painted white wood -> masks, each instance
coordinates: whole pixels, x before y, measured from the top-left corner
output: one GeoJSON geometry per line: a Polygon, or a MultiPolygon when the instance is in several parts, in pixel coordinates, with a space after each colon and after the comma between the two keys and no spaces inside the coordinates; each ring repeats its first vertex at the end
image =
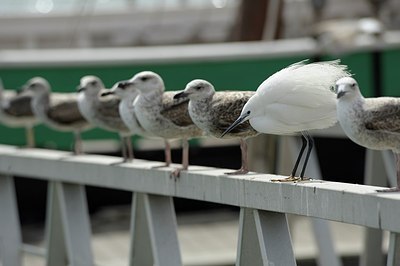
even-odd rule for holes
{"type": "Polygon", "coordinates": [[[5,175],[0,175],[0,245],[0,265],[15,266],[21,265],[21,259],[20,248],[22,243],[19,218],[15,192],[14,181],[13,177],[5,175]]]}
{"type": "Polygon", "coordinates": [[[238,252],[236,265],[252,265],[256,266],[260,265],[264,266],[275,265],[296,265],[287,221],[285,214],[273,212],[242,208],[240,216],[240,226],[238,252]]]}
{"type": "MultiPolygon", "coordinates": [[[[383,234],[382,230],[371,228],[365,228],[365,237],[363,251],[360,256],[360,266],[375,266],[384,265],[384,256],[382,248],[383,234]]],[[[364,184],[371,185],[381,186],[383,187],[387,186],[387,170],[385,173],[385,164],[382,152],[368,149],[366,149],[365,169],[364,180],[364,184]]]]}
{"type": "Polygon", "coordinates": [[[130,265],[178,266],[182,264],[180,250],[177,235],[177,222],[173,202],[171,197],[160,196],[140,193],[134,193],[133,198],[132,205],[131,238],[130,265]]]}
{"type": "Polygon", "coordinates": [[[390,234],[389,245],[387,262],[387,266],[396,266],[400,265],[400,234],[391,232],[390,234]]]}
{"type": "Polygon", "coordinates": [[[75,184],[56,182],[49,182],[49,192],[47,230],[47,265],[93,265],[93,258],[91,246],[91,232],[88,214],[85,190],[84,186],[75,184]]]}
{"type": "Polygon", "coordinates": [[[239,229],[237,251],[236,266],[249,265],[259,266],[263,266],[263,260],[267,259],[262,257],[261,248],[258,239],[257,231],[254,216],[253,209],[247,208],[241,208],[240,212],[239,221],[239,229]]]}
{"type": "MultiPolygon", "coordinates": [[[[328,266],[341,266],[342,264],[341,260],[335,249],[330,227],[327,221],[315,218],[311,218],[313,233],[319,250],[317,260],[319,265],[328,266]]],[[[300,142],[299,137],[293,136],[287,136],[283,137],[281,136],[279,140],[279,160],[278,165],[290,172],[298,155],[300,148],[300,142]]],[[[310,156],[306,172],[306,176],[314,179],[323,180],[315,147],[314,148],[310,156]]],[[[303,162],[300,163],[299,170],[300,171],[303,162]]]]}
{"type": "Polygon", "coordinates": [[[283,176],[253,173],[239,176],[230,176],[223,174],[228,170],[207,167],[191,166],[188,171],[183,172],[178,180],[170,179],[170,173],[173,168],[151,168],[161,163],[141,160],[135,160],[135,162],[116,165],[113,163],[121,161],[118,157],[95,155],[87,155],[73,156],[67,152],[35,149],[23,150],[0,144],[0,173],[9,174],[18,174],[44,180],[58,181],[146,193],[157,194],[163,196],[179,197],[276,212],[296,214],[382,229],[394,232],[400,232],[400,224],[398,220],[400,213],[400,193],[376,193],[381,187],[318,180],[296,183],[282,183],[272,182],[271,179],[282,178],[283,176]]]}

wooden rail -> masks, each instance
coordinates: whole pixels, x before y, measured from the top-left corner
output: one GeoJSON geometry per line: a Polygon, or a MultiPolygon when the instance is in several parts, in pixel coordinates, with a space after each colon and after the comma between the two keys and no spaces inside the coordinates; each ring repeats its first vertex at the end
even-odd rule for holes
{"type": "Polygon", "coordinates": [[[296,265],[286,218],[286,214],[295,214],[391,231],[387,265],[399,265],[400,250],[398,246],[400,229],[400,193],[376,193],[381,187],[314,180],[298,183],[279,183],[270,181],[283,176],[253,173],[241,176],[230,176],[223,174],[228,170],[207,167],[191,166],[189,172],[183,172],[177,181],[170,177],[170,168],[151,168],[162,163],[135,159],[133,163],[118,164],[120,158],[107,156],[93,155],[74,156],[67,152],[36,149],[20,149],[12,146],[0,145],[0,256],[4,265],[20,265],[20,252],[22,245],[12,176],[17,175],[50,181],[47,221],[47,265],[94,265],[90,243],[91,236],[84,186],[89,185],[135,192],[133,196],[132,209],[130,265],[182,265],[176,231],[177,227],[172,197],[178,197],[237,206],[241,208],[237,261],[237,265],[296,265]]]}

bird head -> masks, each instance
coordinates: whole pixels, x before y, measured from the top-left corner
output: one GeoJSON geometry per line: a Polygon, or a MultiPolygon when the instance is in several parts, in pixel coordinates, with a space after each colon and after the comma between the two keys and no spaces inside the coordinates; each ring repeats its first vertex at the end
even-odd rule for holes
{"type": "Polygon", "coordinates": [[[187,84],[185,90],[175,95],[174,98],[175,99],[186,97],[187,97],[192,100],[197,99],[203,99],[212,96],[215,92],[215,90],[212,84],[205,80],[199,79],[195,79],[187,84]]]}
{"type": "Polygon", "coordinates": [[[129,84],[139,91],[140,93],[145,94],[157,92],[162,93],[164,90],[164,83],[161,77],[157,74],[153,72],[149,71],[144,71],[137,74],[129,80],[129,84]]]}
{"type": "Polygon", "coordinates": [[[80,84],[78,87],[77,91],[85,93],[85,95],[96,96],[97,96],[99,92],[103,89],[104,89],[104,85],[103,83],[98,77],[94,76],[85,76],[80,79],[80,84]]]}
{"type": "Polygon", "coordinates": [[[361,96],[360,90],[358,84],[354,78],[349,77],[345,77],[340,79],[336,82],[336,88],[337,98],[338,100],[351,99],[361,96]]]}
{"type": "Polygon", "coordinates": [[[128,97],[133,95],[137,95],[138,94],[138,90],[131,84],[129,80],[124,80],[126,81],[120,81],[114,84],[112,88],[106,92],[102,93],[101,96],[104,96],[114,94],[122,98],[128,97]]]}
{"type": "Polygon", "coordinates": [[[32,92],[35,94],[45,94],[50,92],[50,84],[44,78],[40,77],[35,77],[31,79],[22,87],[24,87],[23,90],[25,91],[32,92]]]}

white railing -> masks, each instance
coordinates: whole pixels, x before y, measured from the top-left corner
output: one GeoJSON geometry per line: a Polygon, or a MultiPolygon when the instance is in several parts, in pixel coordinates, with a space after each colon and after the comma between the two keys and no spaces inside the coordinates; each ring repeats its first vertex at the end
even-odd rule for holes
{"type": "MultiPolygon", "coordinates": [[[[12,146],[0,145],[0,257],[3,264],[8,266],[21,265],[21,251],[36,251],[22,243],[13,180],[14,175],[30,177],[49,181],[49,190],[46,233],[46,257],[47,265],[95,265],[90,242],[91,234],[84,186],[89,185],[133,192],[131,231],[130,265],[182,265],[177,235],[177,226],[172,197],[178,197],[231,205],[240,207],[239,237],[237,251],[237,265],[296,265],[287,223],[286,214],[295,214],[358,225],[370,228],[390,231],[390,238],[387,265],[399,265],[400,261],[399,235],[400,231],[400,193],[377,193],[376,189],[380,187],[315,180],[298,183],[277,183],[270,180],[281,176],[253,173],[241,176],[225,176],[226,169],[192,166],[188,172],[183,172],[177,181],[170,177],[170,169],[160,168],[151,168],[161,163],[136,159],[133,163],[117,164],[121,158],[98,155],[88,155],[74,156],[67,152],[36,149],[20,149],[12,146]]],[[[322,220],[316,219],[315,227],[328,238],[328,242],[319,242],[321,265],[341,265],[335,256],[322,220]]],[[[378,153],[368,153],[368,164],[371,168],[370,174],[376,177],[377,166],[384,165],[388,160],[373,157],[378,153]]],[[[310,162],[309,176],[319,176],[315,155],[310,162]]],[[[367,254],[362,265],[373,265],[367,254]]]]}

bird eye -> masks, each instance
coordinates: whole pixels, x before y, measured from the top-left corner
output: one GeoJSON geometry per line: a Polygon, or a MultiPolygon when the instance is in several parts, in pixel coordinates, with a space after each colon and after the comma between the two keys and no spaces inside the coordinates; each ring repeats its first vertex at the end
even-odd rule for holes
{"type": "Polygon", "coordinates": [[[125,89],[125,84],[123,83],[118,83],[117,87],[121,89],[125,89]]]}
{"type": "Polygon", "coordinates": [[[97,84],[97,82],[95,81],[91,81],[90,84],[92,86],[96,86],[97,84]]]}
{"type": "Polygon", "coordinates": [[[145,76],[143,77],[141,77],[140,80],[143,81],[147,81],[149,78],[145,76]]]}
{"type": "Polygon", "coordinates": [[[250,115],[251,111],[250,110],[245,113],[248,115],[250,115]]]}
{"type": "Polygon", "coordinates": [[[199,90],[203,87],[199,86],[196,86],[195,89],[197,90],[199,90]]]}
{"type": "Polygon", "coordinates": [[[354,83],[352,83],[351,86],[353,88],[357,85],[354,83]]]}

